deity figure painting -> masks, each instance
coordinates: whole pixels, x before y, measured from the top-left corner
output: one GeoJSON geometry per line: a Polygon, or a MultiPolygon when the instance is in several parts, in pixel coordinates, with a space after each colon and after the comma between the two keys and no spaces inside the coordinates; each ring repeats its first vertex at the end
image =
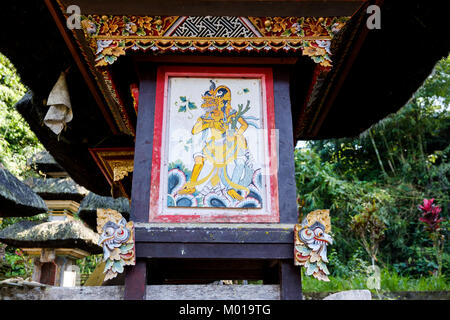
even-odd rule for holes
{"type": "MultiPolygon", "coordinates": [[[[209,79],[208,87],[199,92],[197,98],[192,92],[189,98],[185,95],[179,96],[179,100],[170,102],[171,113],[175,113],[179,125],[172,119],[171,131],[178,132],[169,137],[171,144],[169,151],[169,160],[167,182],[167,204],[168,208],[175,207],[240,208],[263,208],[265,188],[263,178],[264,171],[261,164],[263,157],[260,152],[262,147],[261,138],[262,118],[261,103],[257,92],[252,95],[250,91],[258,91],[259,87],[257,81],[243,83],[251,88],[239,86],[239,79],[227,81],[231,84],[225,84],[223,79],[209,79]],[[238,95],[239,99],[233,97],[238,95]]],[[[206,84],[205,79],[192,87],[198,89],[199,84],[206,84]]]]}

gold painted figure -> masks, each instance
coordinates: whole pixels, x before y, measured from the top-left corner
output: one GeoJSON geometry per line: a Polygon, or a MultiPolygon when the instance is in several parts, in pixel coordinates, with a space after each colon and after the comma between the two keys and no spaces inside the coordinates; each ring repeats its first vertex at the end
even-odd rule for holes
{"type": "Polygon", "coordinates": [[[211,81],[212,84],[209,91],[206,91],[202,97],[204,101],[201,107],[206,109],[205,115],[199,117],[192,129],[192,134],[195,135],[201,133],[206,135],[208,128],[210,134],[209,139],[204,139],[201,151],[194,154],[194,165],[190,179],[177,194],[194,194],[197,186],[209,181],[214,188],[220,181],[226,186],[228,195],[235,199],[241,201],[244,197],[238,191],[249,193],[249,189],[247,187],[250,182],[253,171],[249,165],[249,155],[246,138],[243,136],[248,127],[248,123],[241,115],[250,109],[248,105],[243,113],[240,107],[239,112],[233,109],[231,103],[231,91],[227,86],[221,85],[216,88],[215,83],[211,81]],[[204,165],[205,160],[210,162],[213,166],[211,172],[199,181],[199,177],[204,165]],[[228,177],[227,166],[233,162],[235,166],[231,177],[228,177]]]}

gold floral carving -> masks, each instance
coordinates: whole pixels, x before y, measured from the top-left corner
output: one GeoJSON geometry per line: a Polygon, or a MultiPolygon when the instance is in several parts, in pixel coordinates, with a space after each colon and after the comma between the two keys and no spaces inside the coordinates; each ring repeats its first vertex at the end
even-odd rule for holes
{"type": "Polygon", "coordinates": [[[280,50],[289,51],[301,50],[304,55],[311,56],[315,62],[323,66],[331,66],[329,47],[332,39],[345,25],[349,17],[328,17],[324,18],[308,17],[242,17],[251,23],[256,36],[231,38],[225,37],[178,37],[170,36],[172,29],[178,27],[177,20],[183,17],[173,16],[104,16],[92,15],[83,18],[82,24],[85,36],[96,57],[96,67],[104,67],[114,63],[121,56],[125,55],[128,50],[157,51],[162,52],[169,51],[221,51],[225,50],[234,51],[276,51],[280,50]]]}
{"type": "Polygon", "coordinates": [[[113,171],[113,180],[116,182],[121,180],[130,173],[133,172],[134,168],[134,161],[132,160],[117,160],[115,161],[110,161],[109,164],[111,167],[113,171]]]}
{"type": "Polygon", "coordinates": [[[107,221],[111,221],[115,223],[117,223],[123,218],[121,214],[117,211],[112,209],[97,209],[97,233],[101,234],[103,226],[105,225],[107,221]]]}
{"type": "Polygon", "coordinates": [[[331,222],[329,213],[330,209],[325,209],[327,210],[316,210],[311,212],[307,215],[306,219],[308,223],[307,225],[310,226],[316,222],[320,222],[325,228],[325,232],[330,234],[331,230],[331,222]]]}

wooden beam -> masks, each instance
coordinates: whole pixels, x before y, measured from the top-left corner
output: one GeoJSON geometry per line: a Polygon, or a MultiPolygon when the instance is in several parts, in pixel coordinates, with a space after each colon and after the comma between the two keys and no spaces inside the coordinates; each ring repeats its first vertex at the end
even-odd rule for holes
{"type": "Polygon", "coordinates": [[[149,258],[188,259],[264,259],[268,260],[281,259],[291,259],[293,265],[293,255],[294,249],[292,240],[292,244],[277,244],[259,243],[255,244],[229,243],[222,244],[220,243],[164,243],[136,242],[136,256],[139,258],[149,258]]]}
{"type": "Polygon", "coordinates": [[[187,65],[188,64],[211,64],[216,65],[220,64],[235,65],[272,65],[285,64],[292,65],[296,64],[299,58],[297,57],[252,57],[230,56],[214,56],[192,55],[146,55],[144,56],[138,56],[133,59],[138,62],[170,63],[187,65]]]}
{"type": "Polygon", "coordinates": [[[109,0],[106,6],[105,1],[77,0],[63,0],[66,5],[72,4],[79,5],[83,14],[132,15],[171,15],[180,16],[184,15],[199,16],[213,15],[232,16],[302,16],[306,17],[351,16],[364,1],[362,0],[150,0],[128,0],[126,3],[120,0],[109,0]]]}
{"type": "Polygon", "coordinates": [[[78,202],[70,200],[44,200],[49,210],[67,210],[71,212],[71,213],[75,213],[78,212],[80,204],[78,202]]]}
{"type": "Polygon", "coordinates": [[[102,97],[99,93],[96,85],[84,63],[83,63],[79,52],[77,47],[74,43],[69,33],[65,23],[63,23],[61,15],[58,12],[52,0],[45,0],[45,3],[57,26],[69,50],[91,93],[93,97],[101,111],[103,116],[109,127],[114,135],[118,134],[118,131],[112,119],[106,106],[103,101],[102,97]]]}
{"type": "Polygon", "coordinates": [[[147,242],[156,243],[160,242],[175,243],[266,243],[271,244],[280,243],[291,244],[294,238],[293,231],[294,225],[283,224],[279,225],[275,224],[267,224],[257,227],[253,227],[247,224],[228,224],[229,227],[218,227],[208,223],[201,227],[200,224],[174,226],[174,224],[169,224],[167,227],[162,224],[155,225],[151,224],[139,224],[135,226],[135,231],[137,242],[147,242]]]}

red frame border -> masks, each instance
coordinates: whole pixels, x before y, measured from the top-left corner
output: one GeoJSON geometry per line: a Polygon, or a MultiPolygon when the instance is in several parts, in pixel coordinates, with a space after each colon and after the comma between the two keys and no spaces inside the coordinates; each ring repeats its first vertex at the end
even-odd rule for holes
{"type": "Polygon", "coordinates": [[[251,223],[260,223],[279,222],[280,220],[278,197],[277,156],[275,136],[275,120],[273,86],[273,73],[272,68],[250,67],[210,67],[188,66],[159,66],[157,72],[157,76],[153,138],[152,165],[151,172],[150,207],[149,222],[183,223],[184,222],[209,222],[232,223],[246,222],[251,223]],[[162,132],[164,117],[164,107],[167,96],[168,80],[170,76],[217,78],[258,78],[262,79],[263,91],[265,95],[267,120],[268,137],[270,182],[271,210],[270,214],[256,215],[247,214],[225,215],[209,215],[205,216],[192,214],[193,215],[176,215],[172,214],[168,215],[161,214],[158,203],[160,192],[161,161],[162,139],[162,132]]]}

